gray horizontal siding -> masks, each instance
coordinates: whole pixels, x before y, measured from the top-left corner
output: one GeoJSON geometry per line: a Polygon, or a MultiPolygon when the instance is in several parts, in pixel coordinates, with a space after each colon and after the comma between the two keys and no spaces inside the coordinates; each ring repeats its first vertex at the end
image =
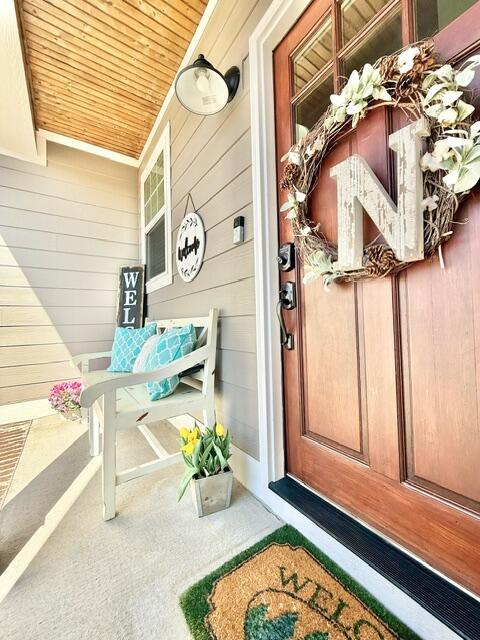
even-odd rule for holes
{"type": "MultiPolygon", "coordinates": [[[[188,113],[174,98],[165,116],[164,123],[171,121],[172,202],[173,247],[184,212],[187,194],[191,193],[193,200],[203,219],[207,234],[204,264],[197,278],[191,283],[185,283],[179,278],[173,258],[173,284],[148,295],[148,315],[152,318],[162,318],[203,315],[214,305],[220,312],[220,327],[216,373],[216,408],[218,418],[230,428],[236,445],[258,459],[257,389],[256,358],[254,261],[253,240],[249,78],[242,76],[240,88],[233,102],[218,114],[204,118],[188,113]],[[245,217],[245,243],[233,246],[233,220],[238,214],[245,217]]],[[[240,3],[220,2],[198,48],[215,65],[223,71],[233,64],[247,70],[248,39],[268,5],[268,0],[246,0],[240,3]]]]}
{"type": "Polygon", "coordinates": [[[138,262],[138,211],[136,170],[105,159],[54,144],[48,144],[48,167],[42,167],[0,155],[0,404],[45,397],[54,382],[72,377],[75,371],[67,364],[72,354],[109,349],[115,325],[116,291],[119,265],[138,262]]]}

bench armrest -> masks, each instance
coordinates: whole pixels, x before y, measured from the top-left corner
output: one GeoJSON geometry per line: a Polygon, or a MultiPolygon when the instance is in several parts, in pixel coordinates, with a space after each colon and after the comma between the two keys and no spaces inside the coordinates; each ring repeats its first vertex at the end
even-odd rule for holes
{"type": "Polygon", "coordinates": [[[204,346],[177,360],[169,364],[154,370],[146,372],[130,373],[123,375],[110,378],[86,387],[83,390],[80,397],[80,403],[82,407],[90,407],[101,396],[107,393],[115,391],[120,388],[133,386],[152,381],[158,381],[181,373],[185,370],[208,359],[211,353],[208,346],[204,346]]]}
{"type": "Polygon", "coordinates": [[[111,358],[111,351],[103,351],[105,352],[88,353],[80,354],[73,357],[72,361],[74,365],[81,365],[88,364],[92,360],[106,358],[111,358]]]}

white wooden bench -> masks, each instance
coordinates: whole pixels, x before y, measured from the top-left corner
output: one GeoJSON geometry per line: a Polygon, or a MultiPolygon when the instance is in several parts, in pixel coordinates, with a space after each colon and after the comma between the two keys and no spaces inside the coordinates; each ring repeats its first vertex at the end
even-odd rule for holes
{"type": "Polygon", "coordinates": [[[80,368],[85,385],[80,400],[82,408],[88,409],[91,455],[102,453],[103,514],[105,521],[115,517],[115,491],[117,485],[150,473],[181,460],[180,452],[169,456],[147,425],[151,423],[181,415],[202,412],[205,425],[215,426],[214,385],[218,314],[215,308],[206,317],[156,321],[158,328],[162,329],[193,324],[197,331],[197,347],[193,352],[167,365],[153,371],[137,373],[112,373],[104,370],[90,371],[90,362],[96,359],[110,357],[110,352],[93,353],[76,356],[73,361],[80,368]],[[158,456],[155,460],[121,472],[116,470],[116,431],[131,428],[138,428],[158,456]],[[145,386],[147,381],[159,381],[174,375],[181,375],[181,382],[173,394],[160,400],[152,401],[145,386]],[[193,368],[191,375],[185,375],[193,368]]]}

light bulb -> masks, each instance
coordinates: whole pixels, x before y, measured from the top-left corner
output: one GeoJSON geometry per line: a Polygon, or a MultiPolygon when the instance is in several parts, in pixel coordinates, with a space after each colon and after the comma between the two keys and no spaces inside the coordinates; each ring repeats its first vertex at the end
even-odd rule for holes
{"type": "Polygon", "coordinates": [[[202,93],[207,93],[210,89],[210,75],[207,69],[198,69],[197,74],[196,85],[198,90],[202,93]]]}

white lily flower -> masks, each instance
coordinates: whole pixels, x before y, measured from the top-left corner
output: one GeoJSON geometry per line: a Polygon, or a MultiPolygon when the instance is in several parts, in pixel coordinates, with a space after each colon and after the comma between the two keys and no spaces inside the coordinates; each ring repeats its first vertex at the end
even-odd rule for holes
{"type": "Polygon", "coordinates": [[[439,139],[435,144],[434,149],[431,155],[436,159],[440,161],[448,159],[451,155],[451,148],[449,144],[439,139]]]}
{"type": "Polygon", "coordinates": [[[422,171],[428,171],[434,172],[440,169],[441,167],[440,163],[441,161],[431,153],[428,152],[423,155],[421,159],[420,164],[422,171]]]}
{"type": "Polygon", "coordinates": [[[285,219],[289,220],[293,220],[296,219],[297,216],[297,212],[295,208],[291,208],[288,212],[285,217],[285,219]]]}
{"type": "Polygon", "coordinates": [[[415,58],[420,52],[419,47],[410,47],[399,54],[398,59],[398,67],[399,71],[403,74],[409,71],[413,68],[415,58]]]}
{"type": "Polygon", "coordinates": [[[443,178],[443,183],[449,187],[454,187],[454,185],[458,182],[459,176],[459,171],[455,170],[448,172],[443,178]]]}
{"type": "Polygon", "coordinates": [[[447,108],[441,111],[437,118],[438,122],[443,126],[450,126],[454,124],[457,120],[458,114],[457,110],[452,107],[447,108]]]}
{"type": "Polygon", "coordinates": [[[433,195],[426,198],[421,201],[422,209],[422,211],[429,210],[427,211],[432,211],[436,209],[438,205],[437,205],[439,198],[437,195],[433,195]]]}

